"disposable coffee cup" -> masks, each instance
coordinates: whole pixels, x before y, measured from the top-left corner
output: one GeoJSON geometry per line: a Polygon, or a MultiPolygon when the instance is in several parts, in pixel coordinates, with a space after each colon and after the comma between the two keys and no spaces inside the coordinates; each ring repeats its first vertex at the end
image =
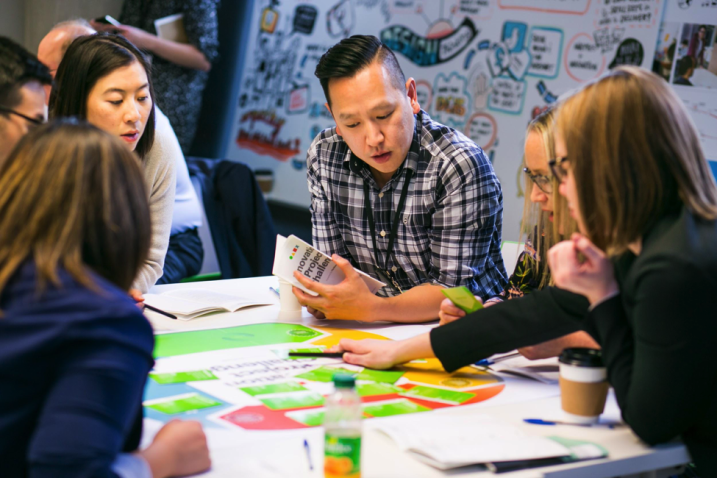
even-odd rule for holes
{"type": "Polygon", "coordinates": [[[565,420],[577,423],[588,424],[597,422],[604,409],[609,386],[607,379],[607,372],[603,362],[600,350],[585,348],[569,348],[563,350],[559,358],[560,373],[559,378],[562,408],[565,415],[565,420]]]}
{"type": "Polygon", "coordinates": [[[289,282],[279,278],[280,311],[285,312],[290,312],[301,311],[302,307],[292,290],[292,284],[289,282]]]}

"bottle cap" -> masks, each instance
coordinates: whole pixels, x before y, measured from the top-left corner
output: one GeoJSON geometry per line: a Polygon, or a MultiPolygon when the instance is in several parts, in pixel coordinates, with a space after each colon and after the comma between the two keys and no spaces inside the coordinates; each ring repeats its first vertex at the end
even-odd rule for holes
{"type": "Polygon", "coordinates": [[[355,375],[348,374],[344,373],[338,373],[333,376],[333,381],[336,388],[351,388],[355,387],[355,375]]]}

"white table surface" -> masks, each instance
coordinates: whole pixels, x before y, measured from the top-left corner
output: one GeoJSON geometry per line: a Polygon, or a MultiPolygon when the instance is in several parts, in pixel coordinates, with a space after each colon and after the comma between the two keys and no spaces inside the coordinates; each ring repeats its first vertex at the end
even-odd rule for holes
{"type": "MultiPolygon", "coordinates": [[[[468,405],[454,408],[440,413],[490,415],[516,426],[527,433],[535,435],[556,435],[598,443],[609,451],[608,458],[502,474],[501,476],[521,478],[536,477],[607,477],[636,474],[679,466],[690,461],[685,445],[677,442],[649,448],[624,424],[614,429],[596,427],[560,426],[541,426],[524,424],[523,418],[533,417],[546,418],[560,416],[560,397],[544,399],[490,407],[483,406],[477,410],[468,405]]],[[[221,328],[261,322],[285,322],[355,329],[369,331],[395,339],[407,338],[427,331],[437,323],[396,326],[388,323],[368,324],[351,321],[319,321],[306,312],[281,314],[278,298],[268,287],[279,287],[275,277],[257,278],[156,286],[150,292],[159,293],[182,288],[201,289],[230,293],[272,303],[273,305],[244,309],[237,312],[200,317],[189,321],[178,321],[147,310],[146,315],[157,333],[221,328]]],[[[468,477],[487,477],[493,474],[477,466],[443,472],[422,463],[401,452],[390,438],[374,430],[376,419],[364,422],[362,478],[427,477],[463,476],[468,477]]],[[[241,469],[230,470],[230,463],[251,460],[259,454],[271,454],[271,447],[255,448],[262,438],[273,439],[278,436],[295,437],[302,444],[305,437],[311,445],[315,469],[311,473],[307,469],[297,470],[291,476],[322,477],[323,429],[318,427],[299,431],[253,432],[244,430],[240,435],[252,451],[247,457],[242,452],[240,443],[235,450],[221,432],[211,431],[210,447],[215,465],[211,471],[201,476],[211,477],[234,476],[241,469]],[[212,449],[213,442],[222,444],[212,449]]],[[[603,418],[612,421],[620,421],[619,410],[611,391],[603,418]]]]}

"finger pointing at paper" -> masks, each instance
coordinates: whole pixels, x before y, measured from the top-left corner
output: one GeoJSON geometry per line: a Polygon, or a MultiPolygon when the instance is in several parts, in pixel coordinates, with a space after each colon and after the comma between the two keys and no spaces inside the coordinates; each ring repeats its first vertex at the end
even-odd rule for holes
{"type": "Polygon", "coordinates": [[[297,271],[293,273],[294,278],[300,282],[305,288],[319,295],[313,296],[295,287],[293,291],[299,302],[318,318],[325,318],[331,320],[348,320],[371,321],[373,307],[378,305],[379,298],[374,295],[352,266],[350,262],[340,256],[333,254],[332,259],[346,277],[343,281],[335,285],[321,284],[310,279],[297,271]]]}

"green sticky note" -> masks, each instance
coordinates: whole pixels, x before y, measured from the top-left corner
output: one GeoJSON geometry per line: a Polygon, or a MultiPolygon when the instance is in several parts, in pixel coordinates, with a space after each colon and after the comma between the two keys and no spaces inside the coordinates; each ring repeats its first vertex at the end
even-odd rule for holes
{"type": "Polygon", "coordinates": [[[191,371],[171,373],[150,373],[149,376],[157,383],[162,385],[167,384],[183,383],[195,381],[216,380],[217,378],[210,370],[197,370],[195,371],[191,371]]]}
{"type": "Polygon", "coordinates": [[[442,293],[458,307],[467,313],[471,313],[483,308],[481,302],[477,300],[471,291],[466,286],[460,286],[449,289],[442,289],[442,293]]]}
{"type": "Polygon", "coordinates": [[[162,401],[152,401],[152,403],[146,406],[162,413],[167,414],[175,414],[184,413],[189,411],[198,410],[221,405],[221,403],[211,398],[196,393],[193,393],[174,398],[170,397],[169,399],[162,401]]]}
{"type": "Polygon", "coordinates": [[[405,390],[388,383],[364,382],[366,383],[357,383],[357,391],[360,396],[370,396],[392,394],[398,393],[405,390]]]}
{"type": "Polygon", "coordinates": [[[384,417],[421,412],[430,411],[430,409],[419,405],[409,400],[403,399],[390,402],[368,404],[363,407],[363,411],[368,415],[374,417],[384,417]]]}
{"type": "Polygon", "coordinates": [[[289,393],[284,395],[267,397],[259,399],[264,405],[273,410],[281,410],[286,409],[319,406],[324,405],[324,397],[318,393],[310,392],[305,393],[299,392],[289,393]]]}
{"type": "Polygon", "coordinates": [[[467,401],[476,396],[472,393],[448,390],[425,386],[415,386],[409,390],[401,392],[401,395],[417,398],[431,400],[435,399],[459,404],[467,401]]]}
{"type": "Polygon", "coordinates": [[[286,416],[298,422],[308,426],[319,426],[323,424],[324,416],[324,410],[311,410],[306,410],[287,412],[286,416]]]}
{"type": "Polygon", "coordinates": [[[391,371],[377,370],[365,369],[360,372],[356,378],[358,380],[378,382],[394,384],[404,375],[405,371],[391,371]]]}
{"type": "Polygon", "coordinates": [[[334,376],[338,373],[354,375],[357,373],[343,368],[320,367],[311,371],[298,375],[296,375],[295,378],[301,378],[306,380],[322,382],[332,382],[334,376]]]}
{"type": "Polygon", "coordinates": [[[302,391],[306,391],[306,388],[295,382],[284,382],[286,383],[281,383],[258,386],[239,388],[244,392],[252,396],[255,396],[271,394],[293,392],[302,391]]]}

